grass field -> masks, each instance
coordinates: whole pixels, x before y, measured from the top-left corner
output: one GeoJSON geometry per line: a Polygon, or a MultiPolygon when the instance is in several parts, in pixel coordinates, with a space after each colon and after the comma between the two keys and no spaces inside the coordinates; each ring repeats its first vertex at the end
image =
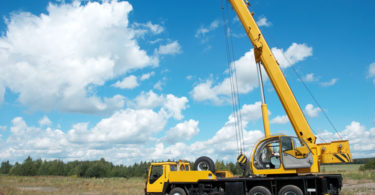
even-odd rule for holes
{"type": "Polygon", "coordinates": [[[144,194],[144,186],[145,180],[142,178],[133,178],[129,179],[119,178],[99,178],[101,179],[89,178],[63,177],[59,176],[31,176],[27,177],[19,176],[14,176],[0,175],[0,194],[8,195],[9,194],[28,194],[32,195],[47,194],[85,194],[89,195],[102,194],[124,194],[133,195],[144,194]]]}
{"type": "Polygon", "coordinates": [[[324,173],[335,173],[342,174],[344,181],[343,180],[344,185],[341,194],[348,195],[368,195],[375,194],[375,172],[374,170],[368,171],[370,170],[364,171],[359,171],[360,164],[342,164],[338,165],[322,165],[320,170],[324,173]]]}
{"type": "MultiPolygon", "coordinates": [[[[63,177],[55,176],[36,176],[28,177],[16,176],[0,175],[0,195],[17,194],[78,194],[85,194],[89,195],[94,194],[126,194],[133,195],[144,194],[144,186],[145,180],[142,178],[133,178],[129,179],[119,178],[104,178],[100,179],[90,178],[63,177]]],[[[344,179],[344,187],[341,194],[347,195],[352,194],[361,194],[365,195],[370,194],[375,194],[375,171],[358,171],[359,165],[323,165],[321,168],[322,172],[327,173],[339,173],[343,175],[344,179]]]]}

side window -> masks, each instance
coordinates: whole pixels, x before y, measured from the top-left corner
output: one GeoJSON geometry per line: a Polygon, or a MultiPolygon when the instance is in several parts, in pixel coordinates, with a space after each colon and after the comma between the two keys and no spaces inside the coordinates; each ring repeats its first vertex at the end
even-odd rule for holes
{"type": "Polygon", "coordinates": [[[304,158],[308,157],[307,156],[310,152],[307,145],[301,140],[299,138],[295,137],[282,137],[282,150],[283,154],[291,155],[292,156],[298,159],[304,158]]]}
{"type": "Polygon", "coordinates": [[[189,166],[185,166],[185,170],[188,171],[189,171],[189,166]]]}
{"type": "Polygon", "coordinates": [[[264,140],[263,142],[259,144],[255,154],[254,161],[255,167],[258,169],[279,169],[280,167],[280,150],[279,146],[280,146],[278,138],[274,138],[272,139],[264,140]]]}
{"type": "Polygon", "coordinates": [[[180,167],[179,171],[180,169],[180,171],[184,171],[185,168],[183,164],[181,164],[180,167]]]}
{"type": "Polygon", "coordinates": [[[306,143],[304,142],[300,139],[296,137],[283,137],[281,138],[282,146],[282,151],[283,165],[285,169],[307,168],[311,167],[313,160],[312,155],[306,143]]]}
{"type": "Polygon", "coordinates": [[[157,166],[152,166],[151,170],[150,179],[150,184],[154,183],[155,181],[163,175],[163,166],[161,165],[155,165],[157,166]]]}
{"type": "Polygon", "coordinates": [[[176,165],[170,165],[170,171],[176,171],[177,169],[176,165]]]}

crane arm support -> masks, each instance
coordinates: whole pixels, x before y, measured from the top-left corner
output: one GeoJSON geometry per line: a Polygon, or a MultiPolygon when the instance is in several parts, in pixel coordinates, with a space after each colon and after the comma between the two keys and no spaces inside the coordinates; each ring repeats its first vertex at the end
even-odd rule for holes
{"type": "Polygon", "coordinates": [[[254,51],[256,62],[261,62],[268,75],[273,86],[281,102],[292,125],[297,136],[302,139],[309,144],[315,144],[316,139],[295,97],[285,78],[279,65],[261,32],[248,8],[243,0],[229,0],[233,8],[237,14],[254,48],[254,51]]]}

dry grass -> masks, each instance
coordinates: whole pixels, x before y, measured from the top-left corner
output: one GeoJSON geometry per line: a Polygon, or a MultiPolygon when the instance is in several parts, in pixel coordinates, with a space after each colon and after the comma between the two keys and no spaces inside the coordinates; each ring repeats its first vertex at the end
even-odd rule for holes
{"type": "MultiPolygon", "coordinates": [[[[133,178],[129,179],[119,178],[101,178],[101,179],[69,177],[49,176],[40,176],[28,177],[16,176],[0,175],[0,195],[17,194],[63,194],[85,194],[89,195],[102,194],[126,194],[133,195],[144,194],[144,186],[145,180],[142,178],[133,178]]],[[[365,195],[370,194],[375,194],[375,171],[359,171],[358,169],[360,165],[323,165],[320,170],[325,173],[339,173],[343,175],[344,181],[343,180],[344,185],[341,194],[346,195],[354,195],[361,194],[365,195]]]]}
{"type": "Polygon", "coordinates": [[[49,176],[37,176],[29,177],[0,175],[0,194],[31,194],[29,195],[38,194],[101,194],[127,194],[131,195],[144,194],[144,179],[140,178],[125,179],[123,178],[103,178],[97,179],[69,177],[49,176]]]}
{"type": "Polygon", "coordinates": [[[346,195],[364,195],[375,194],[375,170],[359,171],[359,167],[362,165],[356,164],[341,164],[339,165],[325,165],[321,166],[321,171],[325,173],[337,173],[342,174],[343,178],[343,183],[344,185],[341,194],[346,195]]]}

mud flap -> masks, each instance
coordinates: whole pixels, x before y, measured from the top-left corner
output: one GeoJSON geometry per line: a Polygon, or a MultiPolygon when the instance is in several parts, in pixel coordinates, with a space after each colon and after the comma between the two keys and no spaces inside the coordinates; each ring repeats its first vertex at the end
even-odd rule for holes
{"type": "Polygon", "coordinates": [[[226,182],[225,185],[225,195],[243,195],[247,194],[245,192],[245,187],[243,182],[226,182]]]}

